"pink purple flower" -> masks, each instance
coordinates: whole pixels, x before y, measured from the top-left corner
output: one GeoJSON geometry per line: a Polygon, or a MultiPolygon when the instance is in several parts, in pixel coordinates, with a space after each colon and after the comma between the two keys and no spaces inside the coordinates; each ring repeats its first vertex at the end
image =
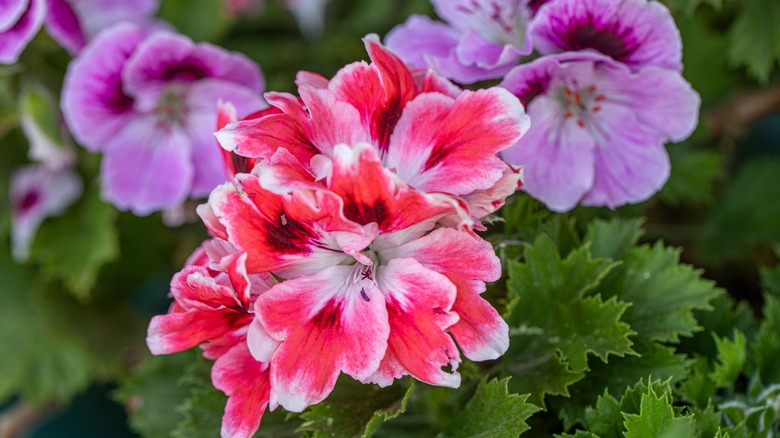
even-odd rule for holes
{"type": "Polygon", "coordinates": [[[518,99],[500,88],[474,91],[462,91],[431,70],[418,84],[407,67],[372,36],[365,40],[373,64],[355,63],[342,69],[329,81],[321,76],[304,72],[298,76],[300,98],[286,93],[267,93],[266,98],[275,109],[262,116],[230,124],[216,134],[223,148],[242,156],[257,159],[270,159],[281,146],[306,169],[318,174],[327,171],[335,145],[368,142],[378,149],[382,164],[411,186],[425,192],[441,192],[456,196],[477,220],[503,205],[503,198],[516,191],[522,174],[498,158],[497,153],[513,145],[528,128],[530,121],[518,99]]]}
{"type": "Polygon", "coordinates": [[[124,21],[135,22],[141,24],[148,23],[157,11],[159,0],[46,0],[48,7],[48,13],[45,21],[47,32],[72,54],[76,54],[81,51],[88,42],[96,36],[99,31],[112,25],[124,21]]]}
{"type": "Polygon", "coordinates": [[[697,94],[677,71],[651,66],[634,71],[628,66],[596,53],[577,52],[548,56],[518,67],[508,74],[501,85],[517,95],[525,105],[533,121],[531,129],[516,145],[502,154],[507,161],[525,166],[525,190],[555,211],[567,211],[579,203],[586,205],[615,207],[645,200],[661,188],[669,176],[670,162],[663,144],[668,141],[680,141],[689,136],[697,124],[700,99],[697,94]]]}
{"type": "Polygon", "coordinates": [[[13,255],[16,260],[21,262],[27,259],[31,245],[39,227],[46,218],[60,214],[71,204],[79,198],[82,192],[82,183],[80,177],[70,168],[55,170],[50,169],[42,165],[28,165],[17,170],[11,175],[10,190],[10,205],[12,225],[11,235],[13,255]]]}
{"type": "Polygon", "coordinates": [[[386,37],[386,45],[406,62],[417,68],[433,67],[445,76],[459,83],[469,83],[501,77],[519,63],[520,57],[531,53],[531,42],[527,20],[530,13],[525,0],[431,0],[436,11],[448,24],[435,21],[425,16],[413,15],[405,23],[394,28],[386,37]]]}
{"type": "Polygon", "coordinates": [[[547,2],[533,19],[532,30],[534,47],[542,54],[547,54],[583,50],[593,50],[610,57],[635,69],[650,65],[682,71],[682,44],[679,32],[669,11],[661,2],[644,0],[555,0],[547,2]]]}
{"type": "Polygon", "coordinates": [[[217,123],[217,105],[220,100],[231,101],[242,115],[266,106],[259,95],[264,85],[260,69],[246,57],[206,43],[195,44],[185,37],[166,31],[151,31],[139,26],[125,23],[110,28],[100,33],[71,64],[66,75],[62,98],[62,109],[67,123],[75,138],[87,149],[104,154],[101,172],[104,197],[121,209],[128,209],[139,215],[178,205],[189,196],[204,196],[225,179],[220,154],[212,135],[217,123]]]}
{"type": "Polygon", "coordinates": [[[43,0],[0,0],[0,64],[13,64],[27,45],[37,33],[43,23],[46,13],[46,6],[43,0]]]}

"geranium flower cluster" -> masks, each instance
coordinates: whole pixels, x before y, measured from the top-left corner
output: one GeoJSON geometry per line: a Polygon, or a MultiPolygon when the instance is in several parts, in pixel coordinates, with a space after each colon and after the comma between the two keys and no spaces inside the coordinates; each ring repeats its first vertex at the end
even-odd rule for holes
{"type": "Polygon", "coordinates": [[[407,62],[419,67],[429,65],[456,81],[469,83],[479,79],[502,78],[501,85],[521,99],[533,121],[533,127],[517,145],[502,153],[505,160],[526,167],[526,191],[555,211],[567,211],[579,204],[614,208],[624,204],[644,201],[663,186],[670,173],[669,157],[664,147],[664,142],[684,140],[691,134],[698,121],[699,96],[682,77],[682,47],[680,35],[669,12],[661,2],[644,0],[549,0],[543,1],[511,0],[431,0],[439,15],[450,21],[454,28],[434,23],[423,17],[414,17],[388,34],[387,43],[407,62]],[[518,56],[530,52],[517,49],[525,44],[531,45],[543,56],[529,63],[517,66],[518,56]],[[465,71],[485,73],[465,75],[465,71]]]}
{"type": "Polygon", "coordinates": [[[471,360],[496,359],[508,349],[508,327],[498,313],[480,294],[502,273],[492,246],[473,232],[484,216],[496,210],[521,183],[521,171],[503,162],[496,155],[516,143],[530,126],[519,100],[503,88],[464,92],[432,71],[416,79],[405,65],[372,36],[364,40],[373,64],[361,62],[346,66],[331,80],[305,71],[298,75],[299,97],[284,93],[265,93],[271,107],[238,122],[230,105],[221,106],[220,123],[228,125],[216,134],[225,151],[231,181],[216,188],[198,211],[214,238],[204,244],[172,282],[171,293],[175,300],[168,314],[155,317],[150,324],[147,343],[154,354],[166,354],[201,345],[207,358],[216,360],[212,370],[213,384],[230,396],[223,419],[222,436],[247,438],[255,432],[267,405],[298,412],[327,398],[342,372],[361,382],[387,386],[406,374],[432,385],[458,387],[460,351],[471,360]]]}

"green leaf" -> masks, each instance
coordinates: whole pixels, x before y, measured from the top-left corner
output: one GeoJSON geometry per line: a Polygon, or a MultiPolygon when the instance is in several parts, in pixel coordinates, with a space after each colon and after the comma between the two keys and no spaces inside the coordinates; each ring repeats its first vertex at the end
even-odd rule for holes
{"type": "Polygon", "coordinates": [[[654,385],[649,385],[647,391],[642,395],[640,409],[638,414],[628,413],[623,414],[626,431],[623,435],[627,438],[687,438],[693,436],[694,426],[692,416],[680,417],[676,416],[670,400],[671,396],[670,392],[665,392],[659,395],[655,392],[654,385]]]}
{"type": "Polygon", "coordinates": [[[625,257],[636,243],[643,233],[641,228],[644,220],[639,218],[629,219],[622,219],[616,218],[608,221],[599,219],[591,222],[588,227],[585,238],[585,242],[589,242],[592,256],[619,260],[625,257]]]}
{"type": "Polygon", "coordinates": [[[196,41],[216,41],[229,30],[230,22],[224,12],[221,0],[167,0],[160,6],[159,17],[173,24],[179,31],[196,41]]]}
{"type": "Polygon", "coordinates": [[[772,71],[780,61],[780,47],[777,43],[780,39],[780,3],[774,1],[758,0],[743,0],[741,10],[730,31],[731,43],[728,54],[731,64],[738,66],[745,66],[749,72],[761,82],[766,84],[772,71]]]}
{"type": "MultiPolygon", "coordinates": [[[[710,212],[705,228],[706,232],[700,236],[701,251],[715,263],[728,258],[738,258],[750,253],[755,245],[780,240],[780,229],[777,225],[777,219],[780,215],[780,184],[777,184],[777,176],[780,172],[780,158],[763,158],[750,161],[742,165],[729,188],[710,212]],[[758,204],[762,208],[755,208],[758,204]]],[[[766,7],[776,8],[780,7],[780,2],[769,2],[766,7]]]]}
{"type": "Polygon", "coordinates": [[[718,352],[717,358],[718,362],[709,376],[718,387],[726,387],[732,385],[742,372],[747,358],[746,338],[742,333],[735,329],[733,335],[733,340],[719,337],[713,334],[718,352]]]}
{"type": "Polygon", "coordinates": [[[585,413],[585,423],[590,431],[599,436],[608,437],[619,437],[623,429],[620,419],[621,417],[621,410],[619,401],[613,397],[605,390],[604,394],[598,397],[595,408],[589,408],[585,413]]]}
{"type": "Polygon", "coordinates": [[[3,280],[3,286],[0,290],[0,348],[10,353],[0,363],[0,401],[16,394],[35,402],[66,401],[89,384],[94,378],[112,379],[123,369],[129,347],[136,348],[135,342],[143,340],[143,330],[134,318],[130,318],[121,303],[95,303],[88,306],[81,305],[54,284],[44,282],[35,270],[15,265],[6,248],[0,252],[0,276],[3,280]]]}
{"type": "Polygon", "coordinates": [[[689,150],[681,145],[669,147],[672,169],[669,180],[659,194],[660,198],[669,205],[676,206],[685,201],[694,204],[709,204],[713,199],[713,185],[722,172],[723,155],[721,153],[707,150],[689,150]]]}
{"type": "Polygon", "coordinates": [[[342,378],[328,401],[315,405],[306,410],[301,416],[304,421],[299,430],[314,438],[322,438],[335,436],[342,437],[360,437],[367,438],[373,436],[384,422],[395,418],[405,412],[407,403],[414,390],[414,384],[405,389],[397,385],[382,389],[375,386],[362,385],[348,379],[342,378]]]}
{"type": "Polygon", "coordinates": [[[754,365],[754,369],[759,371],[763,382],[769,384],[776,383],[780,383],[780,367],[776,365],[780,362],[780,299],[769,295],[765,295],[765,304],[763,308],[764,319],[761,324],[756,336],[751,343],[751,358],[754,365]]]}
{"type": "Polygon", "coordinates": [[[480,437],[501,438],[514,438],[529,429],[526,421],[531,415],[540,410],[537,406],[527,403],[528,395],[510,394],[508,388],[508,379],[501,380],[495,379],[488,381],[485,377],[480,383],[473,397],[443,435],[449,438],[476,438],[480,437]]]}
{"type": "Polygon", "coordinates": [[[51,278],[61,278],[69,289],[77,298],[88,299],[101,267],[118,256],[118,234],[115,226],[116,210],[99,199],[96,183],[85,195],[73,212],[51,219],[43,224],[34,242],[32,256],[43,264],[44,273],[51,278]]]}
{"type": "Polygon", "coordinates": [[[600,296],[586,296],[617,263],[602,259],[591,259],[587,246],[574,251],[562,260],[552,240],[545,234],[536,239],[533,246],[526,248],[524,263],[510,263],[508,284],[509,294],[513,299],[509,306],[507,320],[510,326],[510,349],[504,359],[505,368],[517,377],[513,382],[513,390],[532,393],[535,400],[542,402],[545,394],[565,394],[565,387],[582,376],[588,368],[588,355],[593,354],[606,362],[609,355],[621,356],[632,353],[628,336],[632,333],[630,327],[620,320],[628,305],[613,299],[603,301],[600,296]],[[531,381],[531,374],[544,380],[531,381]],[[549,378],[543,376],[551,371],[549,378]]]}
{"type": "Polygon", "coordinates": [[[151,356],[115,391],[114,398],[123,403],[129,415],[129,422],[132,428],[146,437],[156,437],[171,436],[177,426],[185,417],[181,414],[176,412],[175,407],[181,404],[190,394],[190,389],[183,383],[182,379],[187,369],[195,358],[195,351],[188,351],[166,356],[151,356]]]}
{"type": "Polygon", "coordinates": [[[611,272],[595,290],[606,297],[616,297],[621,300],[632,304],[623,316],[623,321],[627,322],[637,334],[638,339],[647,339],[665,342],[678,342],[680,336],[690,336],[700,328],[693,314],[693,310],[706,310],[711,309],[709,302],[719,294],[713,282],[701,278],[701,272],[679,262],[679,250],[658,243],[652,246],[644,246],[633,248],[624,259],[624,263],[611,272]]]}
{"type": "Polygon", "coordinates": [[[635,383],[648,376],[673,383],[686,379],[691,362],[685,355],[675,353],[675,349],[647,340],[640,340],[632,347],[637,354],[619,358],[612,358],[607,364],[596,361],[591,362],[591,371],[581,380],[568,388],[570,397],[566,398],[557,397],[551,400],[550,404],[558,411],[558,415],[564,420],[564,427],[568,428],[584,420],[583,414],[597,402],[597,394],[607,392],[614,396],[619,396],[635,383]]]}

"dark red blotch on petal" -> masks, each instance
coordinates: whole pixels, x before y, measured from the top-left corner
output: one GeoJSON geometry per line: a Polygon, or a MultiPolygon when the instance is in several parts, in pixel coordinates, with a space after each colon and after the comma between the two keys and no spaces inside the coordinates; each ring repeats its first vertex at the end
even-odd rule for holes
{"type": "Polygon", "coordinates": [[[340,308],[339,304],[334,301],[330,301],[312,318],[311,322],[314,326],[322,330],[330,329],[333,330],[338,330],[340,323],[341,308],[340,308]]]}
{"type": "Polygon", "coordinates": [[[267,242],[277,250],[284,253],[300,253],[311,238],[312,233],[300,223],[283,215],[279,217],[278,223],[273,224],[269,224],[267,231],[267,242]]]}
{"type": "Polygon", "coordinates": [[[621,29],[617,23],[608,23],[601,26],[588,19],[588,21],[580,22],[571,27],[565,37],[565,42],[571,50],[594,49],[616,60],[621,61],[632,55],[639,46],[630,29],[621,29]]]}
{"type": "Polygon", "coordinates": [[[344,209],[344,213],[347,218],[362,225],[368,224],[374,222],[378,224],[382,229],[390,217],[390,212],[386,203],[382,199],[378,199],[372,204],[349,202],[345,203],[344,209]]]}

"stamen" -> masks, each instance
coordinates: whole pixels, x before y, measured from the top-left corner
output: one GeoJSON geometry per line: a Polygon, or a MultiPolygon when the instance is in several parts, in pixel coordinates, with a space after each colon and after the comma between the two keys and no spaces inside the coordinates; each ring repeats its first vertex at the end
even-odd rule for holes
{"type": "Polygon", "coordinates": [[[361,288],[361,289],[360,293],[362,298],[367,302],[370,302],[370,299],[366,293],[364,288],[361,288]]]}
{"type": "Polygon", "coordinates": [[[577,122],[577,125],[581,128],[585,128],[585,124],[583,120],[581,119],[580,118],[577,122]]]}

